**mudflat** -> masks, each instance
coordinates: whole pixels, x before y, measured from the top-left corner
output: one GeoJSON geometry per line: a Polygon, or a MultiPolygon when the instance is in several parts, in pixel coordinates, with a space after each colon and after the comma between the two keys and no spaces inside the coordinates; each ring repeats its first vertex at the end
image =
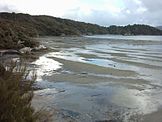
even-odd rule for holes
{"type": "Polygon", "coordinates": [[[162,121],[160,114],[162,103],[162,81],[161,83],[162,75],[162,38],[154,36],[153,37],[137,36],[130,37],[124,36],[121,39],[120,36],[114,36],[104,35],[100,36],[76,37],[47,37],[37,38],[40,42],[51,49],[51,50],[32,63],[34,65],[38,75],[37,84],[42,89],[35,91],[35,96],[32,103],[35,108],[44,108],[51,112],[54,111],[53,118],[56,121],[75,121],[80,122],[109,121],[113,121],[117,122],[122,121],[126,122],[147,121],[151,116],[157,118],[158,122],[162,121]]]}

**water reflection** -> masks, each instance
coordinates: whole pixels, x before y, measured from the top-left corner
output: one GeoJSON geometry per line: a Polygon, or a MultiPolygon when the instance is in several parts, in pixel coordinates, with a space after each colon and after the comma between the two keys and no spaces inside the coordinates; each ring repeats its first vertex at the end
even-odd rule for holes
{"type": "Polygon", "coordinates": [[[41,81],[42,80],[42,76],[48,75],[48,76],[52,75],[55,71],[61,68],[63,64],[60,63],[52,59],[46,57],[46,55],[39,57],[39,59],[32,63],[32,64],[36,65],[37,69],[36,67],[37,75],[37,81],[41,81]]]}
{"type": "MultiPolygon", "coordinates": [[[[49,53],[39,58],[37,61],[33,62],[37,67],[36,67],[38,74],[39,79],[44,86],[46,86],[44,90],[41,90],[35,93],[42,98],[44,105],[53,109],[53,105],[60,109],[61,119],[63,119],[62,115],[69,116],[76,120],[80,122],[86,122],[98,120],[111,120],[112,116],[112,120],[118,116],[130,116],[134,113],[141,114],[146,114],[155,111],[162,106],[162,90],[161,88],[162,84],[161,80],[162,68],[162,61],[161,57],[162,52],[161,48],[162,44],[159,38],[152,41],[148,41],[147,39],[153,40],[155,37],[147,37],[145,38],[141,36],[139,41],[137,37],[131,37],[137,40],[118,40],[121,38],[115,37],[113,38],[118,38],[117,40],[107,39],[96,39],[94,44],[92,38],[86,42],[83,37],[84,44],[80,40],[76,41],[71,41],[69,37],[68,40],[62,38],[58,40],[54,38],[55,41],[49,41],[48,45],[53,45],[58,50],[49,53]],[[136,75],[128,76],[124,71],[126,70],[129,72],[132,72],[136,75]],[[122,70],[123,75],[118,75],[120,74],[119,70],[122,70]],[[64,92],[59,93],[60,89],[64,91],[64,92]],[[42,81],[42,76],[49,76],[45,77],[42,81]],[[60,62],[54,61],[56,60],[60,62]],[[147,40],[143,41],[140,40],[147,40]]],[[[130,39],[129,37],[126,38],[130,39]]]]}

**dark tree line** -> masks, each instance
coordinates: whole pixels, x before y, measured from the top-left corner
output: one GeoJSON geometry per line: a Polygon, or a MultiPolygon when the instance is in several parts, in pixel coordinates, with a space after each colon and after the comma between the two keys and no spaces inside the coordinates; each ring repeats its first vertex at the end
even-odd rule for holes
{"type": "Polygon", "coordinates": [[[162,31],[156,28],[152,27],[148,25],[144,25],[134,24],[135,25],[120,26],[115,26],[115,25],[108,27],[108,30],[110,34],[114,34],[127,35],[162,35],[162,31]]]}
{"type": "Polygon", "coordinates": [[[37,36],[39,35],[44,36],[50,35],[54,36],[67,35],[77,35],[96,34],[113,34],[132,35],[161,35],[162,33],[162,31],[156,28],[146,25],[139,25],[139,24],[124,26],[115,26],[115,25],[108,27],[99,26],[99,25],[82,22],[75,21],[67,19],[58,18],[50,16],[43,15],[37,16],[32,16],[28,14],[16,13],[0,13],[0,21],[4,20],[14,24],[15,25],[21,26],[21,27],[26,34],[30,36],[37,36]]]}

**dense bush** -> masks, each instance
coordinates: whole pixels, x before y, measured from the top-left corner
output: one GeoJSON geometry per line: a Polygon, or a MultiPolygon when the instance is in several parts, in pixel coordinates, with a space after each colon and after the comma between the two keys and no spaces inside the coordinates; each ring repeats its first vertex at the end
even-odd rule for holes
{"type": "Polygon", "coordinates": [[[28,35],[25,30],[21,27],[11,22],[2,20],[0,22],[0,49],[19,49],[25,47],[33,47],[37,45],[37,41],[36,43],[32,38],[29,37],[30,34],[28,35]]]}
{"type": "Polygon", "coordinates": [[[20,26],[24,33],[28,36],[34,36],[34,37],[39,35],[42,36],[51,36],[70,35],[74,35],[93,34],[113,34],[132,35],[162,35],[162,31],[156,28],[146,25],[141,25],[137,24],[125,26],[115,26],[105,27],[94,24],[82,22],[75,21],[67,19],[58,18],[50,16],[41,15],[37,16],[32,16],[28,14],[16,13],[0,13],[0,21],[3,20],[8,21],[14,23],[14,25],[20,26]]]}
{"type": "Polygon", "coordinates": [[[22,27],[27,35],[34,36],[39,36],[37,35],[44,36],[52,36],[69,35],[73,35],[92,34],[104,34],[108,33],[107,28],[94,24],[87,23],[81,22],[65,19],[58,18],[49,16],[42,15],[38,16],[32,16],[27,14],[15,13],[0,13],[0,20],[6,20],[11,22],[22,27]]]}
{"type": "Polygon", "coordinates": [[[120,26],[116,26],[114,25],[109,27],[108,30],[110,34],[114,34],[127,35],[162,35],[162,31],[156,28],[152,27],[148,25],[144,25],[134,24],[135,25],[120,26]]]}

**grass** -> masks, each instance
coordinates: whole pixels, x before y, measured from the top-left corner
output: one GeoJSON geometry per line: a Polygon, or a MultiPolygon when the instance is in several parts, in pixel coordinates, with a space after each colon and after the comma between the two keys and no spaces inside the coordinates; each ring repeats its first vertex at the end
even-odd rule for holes
{"type": "Polygon", "coordinates": [[[0,78],[0,122],[36,122],[38,118],[38,115],[34,110],[31,105],[31,101],[33,97],[33,90],[32,86],[35,80],[35,76],[34,74],[30,80],[27,79],[28,75],[29,77],[29,72],[27,72],[26,68],[22,66],[16,66],[16,64],[15,63],[11,63],[10,67],[6,68],[8,70],[4,70],[4,68],[1,64],[0,67],[0,73],[1,71],[0,78]]]}

